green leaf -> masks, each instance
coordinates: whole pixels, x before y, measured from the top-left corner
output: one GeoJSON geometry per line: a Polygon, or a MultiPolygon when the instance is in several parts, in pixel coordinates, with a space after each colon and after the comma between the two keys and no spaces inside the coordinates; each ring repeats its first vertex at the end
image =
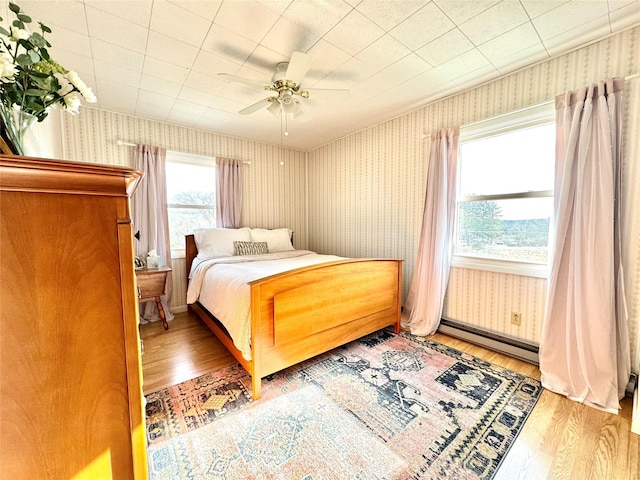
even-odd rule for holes
{"type": "Polygon", "coordinates": [[[29,53],[29,55],[33,63],[38,63],[36,62],[40,61],[40,55],[36,52],[32,50],[30,50],[29,53]]]}
{"type": "Polygon", "coordinates": [[[52,32],[50,28],[41,22],[39,22],[40,27],[43,32],[50,33],[52,32]]]}
{"type": "Polygon", "coordinates": [[[25,27],[24,23],[19,20],[14,20],[12,24],[14,26],[21,29],[24,29],[25,27]]]}
{"type": "Polygon", "coordinates": [[[49,77],[49,74],[41,72],[35,71],[31,71],[29,74],[32,78],[45,79],[49,77]]]}
{"type": "Polygon", "coordinates": [[[17,14],[20,12],[20,8],[17,4],[11,3],[9,3],[9,7],[11,11],[17,14]]]}
{"type": "MultiPolygon", "coordinates": [[[[9,35],[10,37],[10,32],[5,29],[4,27],[0,26],[0,33],[8,37],[9,35]]],[[[1,16],[0,18],[0,22],[2,20],[1,16]]]]}
{"type": "Polygon", "coordinates": [[[19,15],[18,13],[18,19],[25,23],[31,23],[32,21],[31,17],[28,16],[28,15],[20,13],[19,15]]]}
{"type": "Polygon", "coordinates": [[[40,51],[40,55],[41,55],[43,59],[48,60],[50,59],[50,57],[47,50],[45,48],[41,48],[40,51]]]}
{"type": "Polygon", "coordinates": [[[16,61],[20,66],[24,67],[28,67],[32,65],[34,63],[29,55],[25,54],[21,54],[16,57],[16,61]]]}
{"type": "Polygon", "coordinates": [[[47,93],[46,91],[38,89],[27,89],[25,92],[26,95],[32,96],[36,96],[38,97],[46,95],[47,93]]]}

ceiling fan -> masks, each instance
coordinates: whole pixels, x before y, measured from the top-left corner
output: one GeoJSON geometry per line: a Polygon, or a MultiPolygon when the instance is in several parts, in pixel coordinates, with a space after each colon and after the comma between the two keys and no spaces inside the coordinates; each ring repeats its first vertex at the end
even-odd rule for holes
{"type": "Polygon", "coordinates": [[[294,118],[304,119],[311,117],[303,110],[301,99],[315,98],[329,100],[343,100],[349,97],[349,90],[333,89],[302,89],[301,84],[311,65],[311,56],[301,52],[293,52],[289,62],[282,62],[277,64],[270,84],[266,85],[262,82],[226,73],[219,73],[218,75],[230,81],[260,88],[278,94],[267,97],[239,111],[240,114],[248,115],[265,108],[276,117],[287,114],[294,118]]]}

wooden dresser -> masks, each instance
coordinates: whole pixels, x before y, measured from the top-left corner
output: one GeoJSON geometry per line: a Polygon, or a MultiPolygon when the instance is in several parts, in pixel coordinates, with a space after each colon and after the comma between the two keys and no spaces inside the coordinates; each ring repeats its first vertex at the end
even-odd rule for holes
{"type": "Polygon", "coordinates": [[[135,284],[133,242],[129,199],[141,176],[141,172],[127,168],[0,155],[0,479],[122,480],[147,478],[146,450],[138,321],[138,304],[135,284]]]}

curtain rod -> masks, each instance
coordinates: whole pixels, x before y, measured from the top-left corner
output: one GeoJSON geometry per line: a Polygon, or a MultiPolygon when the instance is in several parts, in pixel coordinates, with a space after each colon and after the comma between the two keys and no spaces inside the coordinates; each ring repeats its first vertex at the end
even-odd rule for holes
{"type": "MultiPolygon", "coordinates": [[[[137,146],[137,144],[129,142],[124,141],[117,138],[116,143],[119,146],[126,146],[133,147],[137,146]]],[[[243,161],[244,164],[250,165],[251,163],[251,161],[243,161]]]]}
{"type": "MultiPolygon", "coordinates": [[[[634,80],[640,77],[640,72],[632,74],[631,74],[623,78],[626,81],[634,80]]],[[[551,104],[555,102],[555,100],[550,100],[548,101],[539,103],[539,104],[532,106],[534,107],[551,104]]],[[[429,134],[423,134],[421,138],[424,140],[428,139],[432,136],[429,134]]],[[[474,125],[472,124],[476,123],[479,123],[485,120],[480,120],[482,121],[472,123],[464,126],[474,125]]],[[[531,107],[526,107],[529,108],[531,107]]]]}

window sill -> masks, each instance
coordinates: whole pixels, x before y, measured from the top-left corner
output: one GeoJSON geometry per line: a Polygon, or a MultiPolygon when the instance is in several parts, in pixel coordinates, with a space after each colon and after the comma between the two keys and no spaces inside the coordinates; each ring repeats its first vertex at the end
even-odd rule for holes
{"type": "Polygon", "coordinates": [[[548,278],[548,265],[544,264],[539,264],[492,259],[454,255],[452,258],[451,266],[454,267],[480,270],[517,275],[542,278],[548,278]]]}
{"type": "Polygon", "coordinates": [[[185,249],[180,249],[176,250],[171,250],[171,256],[172,260],[175,259],[185,259],[186,257],[185,249]]]}

